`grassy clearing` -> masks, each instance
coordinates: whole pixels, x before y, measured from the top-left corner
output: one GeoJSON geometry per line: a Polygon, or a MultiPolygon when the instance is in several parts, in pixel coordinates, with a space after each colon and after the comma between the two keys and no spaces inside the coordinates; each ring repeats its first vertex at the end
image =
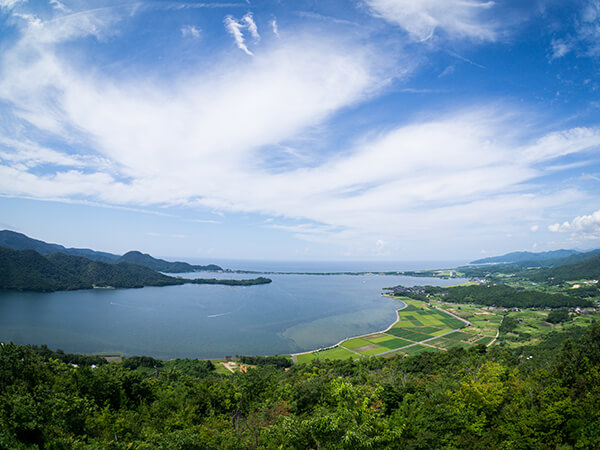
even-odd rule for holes
{"type": "Polygon", "coordinates": [[[360,338],[356,338],[345,341],[343,344],[344,347],[349,349],[353,349],[365,346],[370,344],[371,342],[368,341],[360,338]]]}
{"type": "Polygon", "coordinates": [[[344,360],[350,358],[355,359],[360,356],[346,348],[339,346],[334,347],[334,348],[311,353],[315,358],[320,359],[339,359],[344,360]]]}

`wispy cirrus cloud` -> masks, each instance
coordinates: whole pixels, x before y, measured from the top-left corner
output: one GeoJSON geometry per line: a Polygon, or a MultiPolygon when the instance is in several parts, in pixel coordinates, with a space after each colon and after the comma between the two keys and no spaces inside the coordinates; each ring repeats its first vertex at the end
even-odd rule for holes
{"type": "Polygon", "coordinates": [[[230,15],[224,19],[225,28],[233,37],[237,47],[252,57],[253,53],[248,48],[244,36],[244,30],[247,30],[254,39],[256,41],[260,40],[260,36],[258,32],[258,29],[251,13],[246,13],[239,22],[230,15]]]}
{"type": "Polygon", "coordinates": [[[201,36],[201,29],[193,25],[187,25],[181,28],[181,33],[183,37],[187,37],[198,38],[201,36]]]}
{"type": "Polygon", "coordinates": [[[585,0],[580,3],[576,3],[579,9],[574,16],[569,18],[566,22],[572,25],[572,31],[563,36],[553,38],[550,43],[549,58],[551,60],[559,59],[573,52],[579,56],[590,57],[594,58],[600,56],[600,0],[585,0]]]}
{"type": "Polygon", "coordinates": [[[490,41],[496,40],[497,34],[497,26],[491,18],[485,14],[494,7],[495,2],[491,1],[471,0],[422,0],[418,1],[406,0],[365,0],[366,4],[370,7],[374,14],[405,29],[412,38],[418,41],[425,41],[431,38],[437,29],[441,30],[451,39],[467,38],[490,41]]]}

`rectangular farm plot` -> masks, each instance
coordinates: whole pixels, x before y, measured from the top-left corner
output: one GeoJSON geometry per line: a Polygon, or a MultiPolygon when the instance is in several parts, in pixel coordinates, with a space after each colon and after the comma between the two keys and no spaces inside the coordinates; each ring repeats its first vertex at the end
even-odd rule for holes
{"type": "Polygon", "coordinates": [[[365,346],[370,344],[370,342],[362,338],[355,338],[342,342],[344,343],[340,344],[349,349],[354,349],[360,347],[365,346]]]}
{"type": "Polygon", "coordinates": [[[468,334],[458,331],[455,332],[444,336],[445,338],[458,341],[462,340],[467,339],[470,337],[468,334]]]}
{"type": "Polygon", "coordinates": [[[427,342],[429,343],[427,344],[444,348],[446,348],[443,346],[449,342],[454,342],[442,337],[438,338],[437,338],[427,342]]]}
{"type": "Polygon", "coordinates": [[[397,328],[389,330],[388,334],[390,334],[400,338],[407,339],[411,341],[416,342],[422,341],[431,337],[429,335],[416,332],[410,329],[404,328],[397,328]]]}
{"type": "Polygon", "coordinates": [[[350,358],[355,359],[361,356],[347,349],[338,346],[331,349],[319,351],[319,352],[312,353],[317,359],[344,360],[350,358]]]}
{"type": "Polygon", "coordinates": [[[372,337],[367,337],[370,342],[379,344],[381,345],[382,343],[391,339],[395,339],[391,336],[386,334],[382,335],[378,335],[377,337],[370,338],[372,337]]]}
{"type": "Polygon", "coordinates": [[[414,345],[414,346],[403,349],[402,352],[410,356],[415,355],[416,355],[425,351],[436,351],[433,348],[421,345],[414,345]]]}
{"type": "Polygon", "coordinates": [[[409,320],[402,320],[404,319],[397,321],[393,326],[392,328],[405,327],[409,327],[414,326],[412,322],[409,320]]]}
{"type": "Polygon", "coordinates": [[[442,323],[447,326],[453,329],[465,327],[466,324],[460,320],[455,318],[449,317],[447,318],[442,320],[442,323]]]}
{"type": "Polygon", "coordinates": [[[493,341],[495,339],[492,337],[485,337],[478,339],[476,342],[476,344],[479,344],[486,345],[493,341]]]}
{"type": "Polygon", "coordinates": [[[298,363],[307,363],[315,359],[314,353],[306,353],[295,356],[298,363]]]}
{"type": "Polygon", "coordinates": [[[387,340],[382,342],[379,342],[379,346],[383,348],[382,352],[383,351],[387,351],[403,347],[412,344],[412,341],[406,340],[407,339],[395,338],[391,338],[387,340]]]}
{"type": "Polygon", "coordinates": [[[363,353],[372,350],[376,349],[380,349],[382,347],[380,347],[376,344],[369,343],[368,345],[362,346],[351,350],[358,353],[363,353]]]}
{"type": "Polygon", "coordinates": [[[361,352],[361,355],[367,356],[371,356],[376,355],[380,353],[382,353],[386,351],[386,349],[379,347],[375,348],[374,348],[361,352]]]}

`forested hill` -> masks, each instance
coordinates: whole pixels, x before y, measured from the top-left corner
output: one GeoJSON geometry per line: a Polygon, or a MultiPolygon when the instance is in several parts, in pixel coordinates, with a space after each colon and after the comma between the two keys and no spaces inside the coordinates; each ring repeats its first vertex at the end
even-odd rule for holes
{"type": "Polygon", "coordinates": [[[56,253],[62,253],[70,255],[85,257],[91,260],[109,263],[114,263],[123,262],[136,264],[144,266],[156,271],[171,273],[176,273],[200,271],[219,271],[223,270],[220,266],[212,264],[206,265],[193,265],[183,262],[169,262],[161,259],[157,259],[148,254],[145,254],[138,251],[131,251],[122,256],[110,253],[97,251],[89,249],[71,248],[67,248],[58,244],[47,243],[43,241],[31,238],[23,234],[8,230],[0,230],[0,246],[16,250],[34,250],[42,255],[48,255],[56,253]]]}
{"type": "Polygon", "coordinates": [[[50,292],[48,291],[87,289],[95,287],[109,287],[128,288],[148,286],[160,286],[176,284],[182,284],[179,280],[159,273],[143,266],[126,263],[113,264],[95,261],[82,257],[58,253],[45,256],[33,250],[25,250],[21,251],[0,247],[0,289],[11,289],[50,292]]]}
{"type": "Polygon", "coordinates": [[[67,290],[88,289],[102,287],[125,288],[135,288],[147,286],[160,286],[190,284],[216,284],[234,286],[247,286],[271,283],[270,279],[261,277],[247,280],[215,279],[189,279],[167,276],[144,266],[125,262],[113,264],[90,260],[86,258],[59,253],[44,256],[33,250],[16,250],[0,247],[0,289],[20,290],[44,292],[67,290]]]}
{"type": "MultiPolygon", "coordinates": [[[[570,265],[596,259],[600,256],[600,250],[592,250],[592,251],[581,253],[575,253],[566,257],[554,259],[530,260],[508,263],[473,265],[459,267],[457,270],[468,277],[483,277],[490,275],[502,273],[506,274],[511,273],[528,278],[529,277],[537,274],[536,270],[540,268],[557,268],[563,266],[570,265]]],[[[579,266],[574,267],[588,267],[585,263],[579,266]]],[[[538,280],[544,279],[536,276],[535,279],[538,280]]],[[[572,279],[578,279],[583,277],[577,277],[572,279]]],[[[548,269],[547,273],[553,272],[548,269]]]]}
{"type": "Polygon", "coordinates": [[[532,262],[538,262],[563,258],[579,253],[577,250],[566,250],[562,249],[558,250],[545,252],[536,252],[538,253],[524,251],[520,252],[514,252],[499,256],[483,258],[472,262],[469,264],[480,264],[503,263],[532,262]]]}
{"type": "Polygon", "coordinates": [[[184,262],[170,262],[152,257],[151,255],[142,253],[138,251],[130,251],[119,258],[117,262],[127,262],[142,265],[157,271],[171,273],[178,273],[200,271],[219,271],[223,270],[220,266],[212,264],[204,266],[200,265],[194,265],[184,262]]]}
{"type": "Polygon", "coordinates": [[[592,307],[594,304],[592,300],[558,293],[550,293],[527,289],[517,288],[502,284],[496,285],[462,285],[450,287],[426,286],[411,288],[400,286],[386,289],[394,295],[405,296],[419,300],[426,300],[433,298],[451,303],[474,303],[489,306],[494,306],[508,308],[545,308],[582,307],[592,307]]]}
{"type": "Polygon", "coordinates": [[[569,281],[573,281],[585,279],[591,279],[600,280],[600,255],[593,258],[571,264],[568,264],[550,268],[527,271],[523,271],[520,275],[534,281],[550,281],[554,283],[569,281]]]}
{"type": "Polygon", "coordinates": [[[73,248],[67,248],[58,244],[47,243],[43,241],[31,238],[23,234],[8,230],[0,230],[0,246],[16,250],[34,250],[42,255],[47,255],[59,252],[71,255],[84,257],[92,260],[111,263],[115,262],[119,259],[119,255],[104,252],[100,252],[89,249],[73,248]]]}
{"type": "Polygon", "coordinates": [[[527,261],[534,261],[538,262],[553,259],[565,258],[572,255],[579,253],[577,250],[553,250],[548,252],[514,252],[499,256],[491,256],[487,258],[482,258],[472,262],[469,264],[488,264],[509,263],[513,263],[527,261]]]}

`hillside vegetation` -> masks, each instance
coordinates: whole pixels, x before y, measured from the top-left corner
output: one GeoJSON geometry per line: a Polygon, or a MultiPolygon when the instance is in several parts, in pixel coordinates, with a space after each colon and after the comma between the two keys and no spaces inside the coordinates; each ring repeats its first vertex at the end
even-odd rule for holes
{"type": "Polygon", "coordinates": [[[10,343],[0,347],[0,448],[151,448],[155,449],[312,448],[581,448],[600,448],[600,325],[596,324],[587,329],[573,328],[567,333],[550,333],[536,346],[514,349],[477,346],[467,350],[456,348],[436,353],[425,352],[417,356],[338,361],[319,361],[291,366],[287,371],[274,365],[260,365],[244,374],[216,375],[213,365],[203,361],[183,360],[162,363],[135,357],[130,364],[108,363],[94,369],[87,366],[75,367],[10,343]]]}
{"type": "Polygon", "coordinates": [[[148,254],[145,254],[138,251],[131,251],[122,256],[110,253],[95,251],[90,249],[68,248],[58,244],[47,243],[43,241],[31,238],[23,234],[8,230],[2,230],[0,233],[0,246],[15,250],[33,250],[43,255],[48,255],[56,253],[61,253],[74,256],[80,256],[94,261],[98,261],[108,263],[131,263],[144,266],[156,271],[171,273],[176,273],[200,271],[219,271],[223,270],[220,266],[212,264],[206,265],[192,265],[185,262],[171,262],[155,258],[148,254]]]}
{"type": "Polygon", "coordinates": [[[595,304],[588,299],[556,293],[550,293],[534,290],[517,288],[502,284],[496,285],[463,285],[451,287],[424,286],[414,289],[400,286],[387,289],[394,295],[402,295],[419,300],[436,299],[451,303],[471,303],[483,305],[510,308],[516,307],[521,308],[556,308],[580,306],[589,308],[595,304]]]}
{"type": "Polygon", "coordinates": [[[220,266],[212,264],[203,266],[199,265],[192,265],[185,262],[171,262],[155,258],[148,254],[145,254],[138,251],[130,251],[119,258],[117,262],[124,262],[142,265],[157,271],[169,273],[178,273],[200,271],[219,271],[223,270],[220,266]]]}

